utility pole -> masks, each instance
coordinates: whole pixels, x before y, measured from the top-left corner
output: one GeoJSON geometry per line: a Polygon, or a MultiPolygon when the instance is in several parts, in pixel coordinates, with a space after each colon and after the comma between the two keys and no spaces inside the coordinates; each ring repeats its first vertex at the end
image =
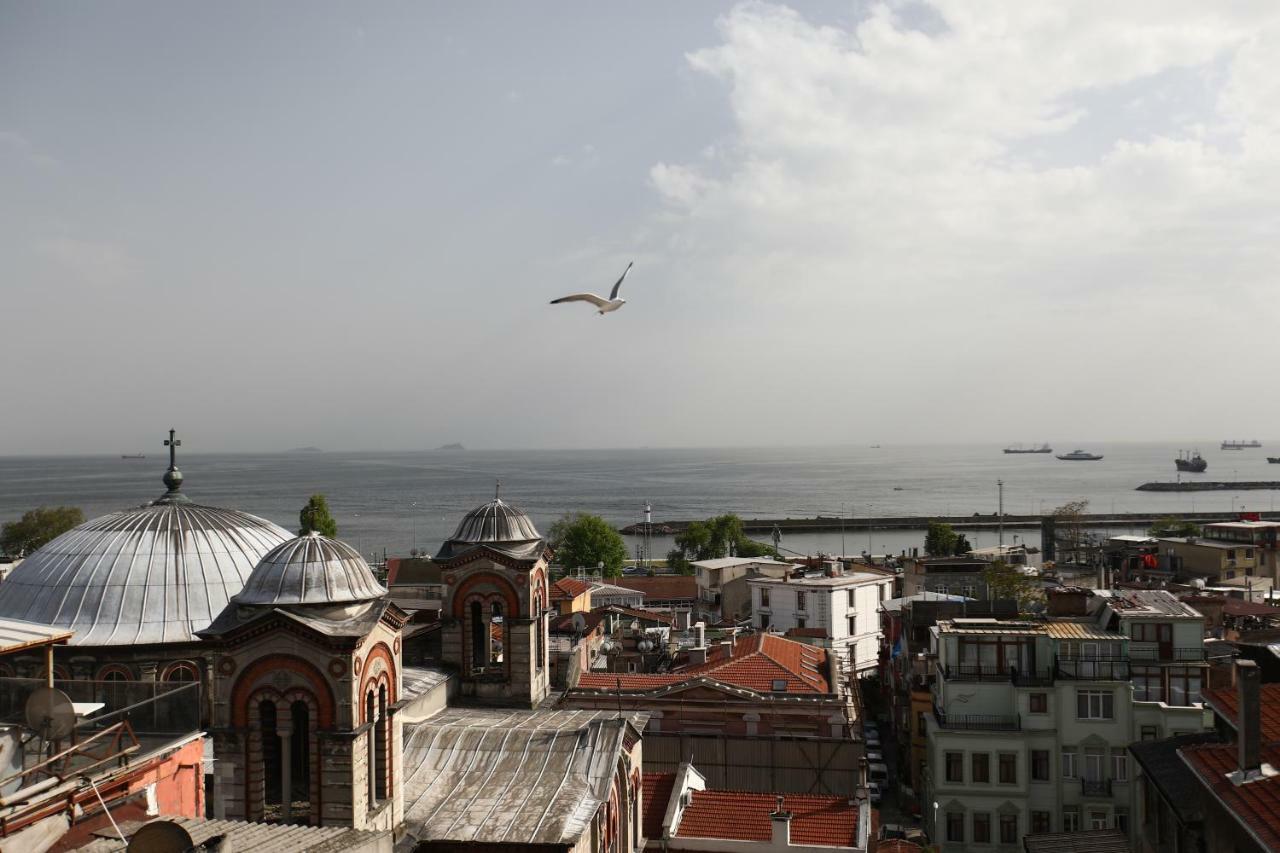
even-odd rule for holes
{"type": "MultiPolygon", "coordinates": [[[[1002,550],[1004,542],[1003,539],[1003,480],[997,480],[998,490],[998,544],[1002,550]]],[[[1003,556],[1002,551],[1000,556],[1003,556]]]]}

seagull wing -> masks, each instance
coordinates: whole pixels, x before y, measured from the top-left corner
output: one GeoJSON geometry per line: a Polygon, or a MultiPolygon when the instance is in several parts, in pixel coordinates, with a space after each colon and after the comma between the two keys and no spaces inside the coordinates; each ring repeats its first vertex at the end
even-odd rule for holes
{"type": "Polygon", "coordinates": [[[610,295],[610,299],[616,299],[621,286],[634,262],[630,262],[621,277],[618,279],[613,288],[610,295]]]}
{"type": "Polygon", "coordinates": [[[603,307],[611,303],[607,300],[593,293],[576,293],[553,300],[549,304],[557,304],[576,301],[581,301],[588,302],[598,307],[603,307]]]}

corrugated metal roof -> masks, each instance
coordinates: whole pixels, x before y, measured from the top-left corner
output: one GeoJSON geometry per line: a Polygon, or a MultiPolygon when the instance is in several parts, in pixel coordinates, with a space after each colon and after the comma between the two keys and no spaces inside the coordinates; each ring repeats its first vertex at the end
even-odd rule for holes
{"type": "Polygon", "coordinates": [[[0,588],[0,616],[72,631],[71,645],[92,646],[182,643],[195,641],[195,632],[208,626],[244,584],[261,557],[293,534],[270,522],[238,511],[208,507],[168,497],[149,505],[100,517],[68,531],[34,552],[9,574],[0,588]]]}
{"type": "Polygon", "coordinates": [[[938,621],[937,626],[940,633],[955,634],[984,635],[996,634],[1020,636],[1037,636],[1046,634],[1044,624],[1022,621],[974,618],[938,621]]]}
{"type": "Polygon", "coordinates": [[[347,603],[372,600],[386,594],[387,590],[377,582],[367,563],[355,549],[343,542],[329,539],[314,532],[281,543],[259,561],[242,589],[232,600],[237,604],[254,605],[347,603]]]}
{"type": "Polygon", "coordinates": [[[643,730],[648,714],[623,716],[601,711],[506,711],[476,708],[453,708],[405,730],[404,765],[405,831],[417,841],[449,841],[478,843],[575,844],[586,830],[600,805],[608,796],[613,773],[624,747],[627,725],[643,730]]]}
{"type": "Polygon", "coordinates": [[[1125,635],[1100,629],[1091,623],[1058,621],[1054,621],[1046,623],[1046,630],[1049,636],[1056,639],[1120,641],[1126,639],[1125,635]]]}
{"type": "Polygon", "coordinates": [[[7,619],[0,619],[0,653],[10,653],[30,648],[65,642],[74,635],[71,631],[55,629],[21,620],[7,619]]]}
{"type": "Polygon", "coordinates": [[[525,513],[495,497],[494,499],[473,510],[463,517],[452,537],[444,543],[436,556],[436,560],[449,561],[478,546],[486,546],[521,559],[535,559],[545,546],[533,522],[525,513]]]}

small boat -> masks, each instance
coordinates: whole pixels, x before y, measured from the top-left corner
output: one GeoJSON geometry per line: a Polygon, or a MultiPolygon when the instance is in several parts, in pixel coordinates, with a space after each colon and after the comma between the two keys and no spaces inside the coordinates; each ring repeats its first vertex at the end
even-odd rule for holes
{"type": "Polygon", "coordinates": [[[1187,451],[1180,451],[1178,458],[1175,459],[1176,470],[1180,471],[1197,473],[1204,472],[1207,468],[1207,462],[1197,451],[1193,454],[1187,451]]]}
{"type": "Polygon", "coordinates": [[[1268,456],[1267,459],[1268,463],[1276,464],[1280,464],[1280,457],[1272,457],[1268,456]]]}
{"type": "Polygon", "coordinates": [[[1043,444],[1037,447],[1023,448],[1020,444],[1004,448],[1003,451],[1006,454],[1043,454],[1052,453],[1052,448],[1047,444],[1043,444]]]}
{"type": "Polygon", "coordinates": [[[1057,459],[1065,461],[1095,461],[1103,459],[1103,455],[1096,455],[1078,449],[1069,453],[1055,456],[1057,459]]]}
{"type": "Polygon", "coordinates": [[[145,454],[121,454],[121,460],[145,459],[146,458],[145,454]]]}
{"type": "Polygon", "coordinates": [[[1255,439],[1250,441],[1223,441],[1221,445],[1221,449],[1226,450],[1238,450],[1250,448],[1259,448],[1263,445],[1255,439]]]}

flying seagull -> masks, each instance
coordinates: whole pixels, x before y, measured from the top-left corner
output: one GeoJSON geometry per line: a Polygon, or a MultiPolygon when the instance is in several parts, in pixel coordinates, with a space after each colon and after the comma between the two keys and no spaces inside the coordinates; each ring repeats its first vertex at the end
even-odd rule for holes
{"type": "Polygon", "coordinates": [[[622,275],[615,284],[608,299],[604,298],[593,293],[578,293],[552,300],[550,304],[557,304],[576,301],[583,301],[588,302],[596,306],[600,315],[617,310],[625,304],[626,300],[618,297],[618,292],[634,262],[628,264],[622,275]]]}

